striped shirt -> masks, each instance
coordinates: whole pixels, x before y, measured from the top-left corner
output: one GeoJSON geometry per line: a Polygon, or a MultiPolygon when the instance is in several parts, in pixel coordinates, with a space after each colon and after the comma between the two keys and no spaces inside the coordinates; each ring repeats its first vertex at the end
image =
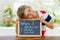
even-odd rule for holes
{"type": "MultiPolygon", "coordinates": [[[[45,21],[50,22],[52,21],[52,17],[48,14],[47,15],[46,11],[42,10],[37,10],[39,16],[43,18],[45,21]]],[[[42,27],[43,25],[42,30],[42,35],[43,37],[46,31],[46,27],[44,23],[42,23],[42,27]]]]}

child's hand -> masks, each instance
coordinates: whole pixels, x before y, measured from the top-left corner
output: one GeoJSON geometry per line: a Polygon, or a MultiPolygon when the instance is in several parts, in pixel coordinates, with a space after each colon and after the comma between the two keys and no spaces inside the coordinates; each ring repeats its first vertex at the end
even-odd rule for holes
{"type": "Polygon", "coordinates": [[[37,17],[36,19],[41,21],[45,20],[41,17],[37,17]]]}

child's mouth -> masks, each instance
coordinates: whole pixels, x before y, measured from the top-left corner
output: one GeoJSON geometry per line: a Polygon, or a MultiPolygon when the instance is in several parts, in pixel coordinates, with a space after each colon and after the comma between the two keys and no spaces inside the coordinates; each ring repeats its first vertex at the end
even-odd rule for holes
{"type": "Polygon", "coordinates": [[[35,15],[29,14],[28,13],[27,18],[32,19],[34,16],[35,15]]]}
{"type": "Polygon", "coordinates": [[[37,17],[31,14],[28,14],[27,17],[29,19],[35,19],[37,17]]]}

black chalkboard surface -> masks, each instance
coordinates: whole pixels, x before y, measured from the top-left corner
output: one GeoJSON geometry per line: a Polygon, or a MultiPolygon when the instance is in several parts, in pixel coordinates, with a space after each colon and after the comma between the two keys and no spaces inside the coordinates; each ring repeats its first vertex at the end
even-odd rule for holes
{"type": "Polygon", "coordinates": [[[39,20],[20,20],[19,23],[18,32],[18,36],[28,37],[37,36],[41,36],[41,25],[39,24],[41,24],[39,20]]]}

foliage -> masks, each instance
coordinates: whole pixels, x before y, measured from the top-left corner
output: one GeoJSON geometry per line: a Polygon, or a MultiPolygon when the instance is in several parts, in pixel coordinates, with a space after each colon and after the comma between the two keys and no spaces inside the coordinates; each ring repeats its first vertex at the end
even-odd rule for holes
{"type": "Polygon", "coordinates": [[[60,23],[60,20],[55,13],[55,12],[52,13],[53,17],[53,23],[60,23]]]}
{"type": "Polygon", "coordinates": [[[7,7],[9,8],[6,8],[3,15],[3,19],[1,25],[3,27],[10,27],[14,26],[15,23],[14,16],[12,13],[12,11],[11,7],[7,7]]]}

